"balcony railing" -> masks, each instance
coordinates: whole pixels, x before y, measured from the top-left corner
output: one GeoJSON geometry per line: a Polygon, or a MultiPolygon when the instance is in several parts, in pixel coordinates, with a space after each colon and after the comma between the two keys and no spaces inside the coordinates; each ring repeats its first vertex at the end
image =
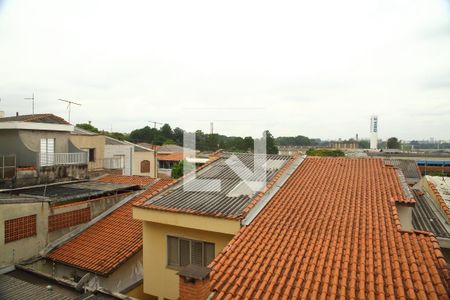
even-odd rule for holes
{"type": "Polygon", "coordinates": [[[116,158],[109,158],[97,159],[94,161],[90,161],[89,164],[89,170],[94,170],[107,169],[111,170],[118,169],[123,169],[124,167],[124,162],[122,158],[114,157],[116,158]]]}
{"type": "Polygon", "coordinates": [[[42,152],[38,154],[38,166],[42,167],[43,166],[66,165],[73,165],[88,164],[88,155],[86,152],[68,153],[50,153],[42,152]]]}

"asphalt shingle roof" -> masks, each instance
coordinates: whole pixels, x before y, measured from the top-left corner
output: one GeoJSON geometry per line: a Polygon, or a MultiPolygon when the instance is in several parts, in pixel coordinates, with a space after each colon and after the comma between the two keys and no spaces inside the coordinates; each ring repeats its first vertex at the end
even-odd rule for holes
{"type": "Polygon", "coordinates": [[[395,202],[408,203],[408,199],[404,194],[395,169],[385,165],[382,159],[366,158],[318,158],[307,157],[265,207],[249,225],[242,228],[210,265],[212,290],[216,299],[331,299],[335,298],[358,299],[449,299],[449,275],[446,263],[436,239],[431,233],[402,230],[395,202]]]}

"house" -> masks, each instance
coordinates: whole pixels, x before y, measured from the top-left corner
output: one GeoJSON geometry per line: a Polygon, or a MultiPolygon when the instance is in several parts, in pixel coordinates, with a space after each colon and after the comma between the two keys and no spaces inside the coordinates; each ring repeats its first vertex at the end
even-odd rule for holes
{"type": "Polygon", "coordinates": [[[160,146],[157,151],[159,177],[171,177],[172,169],[174,165],[185,159],[191,163],[195,164],[197,167],[202,165],[208,161],[208,159],[196,157],[196,151],[194,150],[176,145],[169,144],[160,146]]]}
{"type": "Polygon", "coordinates": [[[127,141],[122,141],[109,137],[105,137],[105,151],[104,158],[119,158],[123,163],[123,175],[138,175],[149,176],[153,178],[157,178],[158,171],[156,151],[144,147],[127,141]]]}
{"type": "Polygon", "coordinates": [[[16,170],[9,178],[5,178],[3,171],[0,177],[2,187],[15,187],[33,184],[48,183],[63,180],[67,178],[73,178],[82,179],[87,176],[87,154],[83,151],[75,146],[70,140],[70,132],[73,131],[73,126],[63,119],[52,114],[34,114],[0,118],[0,152],[1,160],[5,157],[13,157],[12,162],[9,164],[10,170],[16,170]]]}
{"type": "Polygon", "coordinates": [[[50,244],[40,252],[42,259],[35,260],[23,266],[32,271],[42,273],[57,279],[64,278],[69,281],[77,284],[79,288],[96,289],[105,289],[115,293],[118,292],[141,299],[145,299],[142,290],[142,222],[132,218],[132,205],[143,201],[157,193],[172,183],[172,179],[156,179],[133,176],[122,176],[112,175],[99,179],[105,182],[109,182],[113,184],[135,184],[140,183],[145,184],[145,190],[131,194],[94,219],[50,244]]]}
{"type": "Polygon", "coordinates": [[[437,240],[432,233],[405,229],[412,222],[402,210],[411,210],[415,200],[407,195],[395,169],[384,164],[382,159],[366,158],[330,158],[308,157],[303,161],[255,218],[240,230],[207,268],[190,273],[180,272],[180,299],[187,299],[187,294],[198,299],[265,299],[287,298],[324,299],[342,298],[355,299],[416,299],[448,299],[450,295],[448,269],[437,240]]]}
{"type": "Polygon", "coordinates": [[[143,233],[144,292],[148,295],[160,298],[175,299],[179,297],[178,286],[179,280],[177,274],[184,266],[191,264],[199,266],[207,266],[243,226],[252,219],[271,194],[275,192],[286,178],[287,174],[301,161],[301,157],[294,159],[289,156],[267,155],[267,160],[260,162],[254,159],[253,154],[238,154],[224,153],[223,155],[199,168],[161,193],[134,206],[134,217],[143,221],[143,233]],[[236,166],[240,174],[248,174],[245,181],[232,169],[236,166]],[[212,191],[208,189],[218,185],[223,188],[212,191]],[[239,159],[237,163],[233,158],[239,159]]]}
{"type": "Polygon", "coordinates": [[[132,182],[123,181],[115,183],[92,181],[77,181],[20,188],[4,191],[0,195],[0,266],[11,265],[25,260],[37,255],[47,245],[95,218],[126,197],[140,189],[140,183],[136,181],[132,182]]]}

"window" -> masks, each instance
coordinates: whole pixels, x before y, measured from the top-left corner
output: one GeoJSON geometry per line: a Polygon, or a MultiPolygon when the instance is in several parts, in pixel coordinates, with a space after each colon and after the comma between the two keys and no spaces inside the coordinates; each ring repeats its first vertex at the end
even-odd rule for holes
{"type": "Polygon", "coordinates": [[[143,160],[140,165],[141,174],[142,173],[150,173],[150,161],[146,160],[143,160]]]}
{"type": "Polygon", "coordinates": [[[193,264],[202,266],[206,266],[214,259],[215,255],[215,245],[211,243],[200,241],[186,239],[168,236],[167,241],[168,252],[168,256],[167,262],[168,266],[177,267],[193,264]]]}
{"type": "Polygon", "coordinates": [[[95,148],[90,148],[89,151],[89,162],[95,162],[95,148]]]}
{"type": "Polygon", "coordinates": [[[55,139],[50,138],[50,139],[43,138],[41,139],[40,140],[40,165],[43,166],[50,166],[54,165],[54,161],[55,143],[55,139]]]}

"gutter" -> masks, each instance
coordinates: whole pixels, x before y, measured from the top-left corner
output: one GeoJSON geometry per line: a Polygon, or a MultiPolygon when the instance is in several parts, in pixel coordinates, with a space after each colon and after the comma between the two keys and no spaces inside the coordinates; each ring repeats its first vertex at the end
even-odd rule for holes
{"type": "Polygon", "coordinates": [[[86,223],[78,227],[74,230],[70,232],[49,244],[43,249],[39,253],[43,258],[50,252],[61,245],[74,238],[80,234],[85,230],[98,222],[113,212],[117,209],[124,205],[137,196],[145,192],[145,190],[141,190],[128,196],[105,211],[93,219],[86,223]]]}
{"type": "Polygon", "coordinates": [[[244,226],[249,225],[257,216],[264,208],[270,201],[273,197],[289,178],[301,164],[306,157],[305,155],[297,158],[282,175],[270,190],[266,192],[263,196],[248,213],[245,218],[241,221],[241,225],[244,226]]]}

